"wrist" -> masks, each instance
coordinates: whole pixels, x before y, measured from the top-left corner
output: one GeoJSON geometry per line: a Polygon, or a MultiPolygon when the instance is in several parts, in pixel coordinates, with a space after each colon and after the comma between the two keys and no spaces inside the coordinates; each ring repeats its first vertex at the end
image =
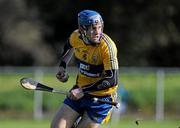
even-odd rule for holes
{"type": "Polygon", "coordinates": [[[84,93],[88,93],[89,91],[89,89],[84,87],[81,87],[81,91],[84,93]]]}
{"type": "Polygon", "coordinates": [[[59,67],[64,67],[62,68],[66,69],[66,62],[62,61],[61,62],[59,65],[59,67]]]}

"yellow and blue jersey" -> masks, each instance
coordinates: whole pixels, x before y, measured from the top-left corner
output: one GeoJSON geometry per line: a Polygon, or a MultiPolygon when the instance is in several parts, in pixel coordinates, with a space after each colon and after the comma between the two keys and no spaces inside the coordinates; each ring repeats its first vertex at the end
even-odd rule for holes
{"type": "MultiPolygon", "coordinates": [[[[76,85],[80,87],[83,87],[87,85],[92,84],[98,81],[103,78],[104,72],[104,71],[109,70],[118,70],[117,50],[115,43],[113,42],[109,36],[103,33],[99,44],[97,45],[88,45],[84,43],[82,39],[78,30],[75,30],[71,35],[69,39],[70,46],[74,48],[74,53],[78,67],[79,67],[79,72],[77,78],[76,85]]],[[[95,91],[91,92],[92,95],[102,96],[106,95],[110,95],[116,91],[117,87],[118,86],[113,86],[111,87],[103,90],[95,91]]]]}

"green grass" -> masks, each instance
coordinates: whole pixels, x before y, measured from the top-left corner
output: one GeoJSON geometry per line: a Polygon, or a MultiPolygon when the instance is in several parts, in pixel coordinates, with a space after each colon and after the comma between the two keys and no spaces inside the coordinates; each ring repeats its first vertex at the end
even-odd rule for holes
{"type": "MultiPolygon", "coordinates": [[[[179,128],[180,124],[180,121],[174,120],[167,120],[160,122],[158,122],[150,120],[145,120],[139,121],[139,125],[136,124],[134,120],[120,120],[120,122],[111,122],[111,123],[107,125],[101,126],[101,128],[179,128]]],[[[50,126],[50,121],[46,120],[39,121],[29,120],[0,120],[0,128],[49,128],[50,126]]]]}
{"type": "MultiPolygon", "coordinates": [[[[28,117],[32,117],[33,107],[33,91],[29,91],[24,89],[20,86],[19,80],[23,77],[30,77],[34,78],[34,75],[31,73],[17,73],[17,74],[9,72],[10,73],[0,73],[0,88],[1,86],[0,93],[0,118],[5,115],[11,117],[11,112],[15,118],[18,114],[15,113],[23,113],[21,115],[28,113],[28,117]],[[6,114],[8,111],[8,115],[6,114]]],[[[151,116],[155,114],[156,90],[156,75],[152,73],[148,73],[140,74],[142,73],[135,74],[121,73],[120,76],[119,87],[124,86],[128,90],[130,97],[128,104],[128,112],[136,112],[141,111],[141,114],[145,114],[147,116],[151,116]]],[[[169,114],[174,115],[179,117],[180,113],[180,108],[179,103],[180,99],[179,95],[180,89],[179,85],[180,81],[180,74],[166,74],[165,79],[165,88],[164,86],[165,94],[165,117],[169,114]]],[[[70,77],[68,83],[61,83],[56,79],[55,74],[51,73],[46,73],[43,78],[41,82],[57,89],[63,90],[67,91],[75,84],[76,76],[70,73],[70,77]]],[[[62,103],[64,96],[56,94],[46,93],[46,91],[43,95],[43,106],[44,112],[53,113],[58,107],[62,103]]]]}
{"type": "Polygon", "coordinates": [[[123,120],[118,123],[112,123],[116,125],[112,125],[111,128],[178,128],[180,122],[176,121],[171,121],[173,120],[165,121],[167,120],[160,122],[158,122],[150,120],[145,120],[139,121],[139,125],[136,124],[134,120],[123,120]]]}
{"type": "Polygon", "coordinates": [[[0,128],[49,128],[50,126],[50,122],[48,121],[41,121],[27,120],[1,120],[0,123],[0,128]]]}

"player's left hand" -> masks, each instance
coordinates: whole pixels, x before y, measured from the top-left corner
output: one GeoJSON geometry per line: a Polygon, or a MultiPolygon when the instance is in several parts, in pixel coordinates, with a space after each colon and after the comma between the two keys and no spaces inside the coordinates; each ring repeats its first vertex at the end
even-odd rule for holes
{"type": "Polygon", "coordinates": [[[60,82],[64,82],[63,83],[68,81],[69,75],[68,75],[63,67],[59,67],[58,74],[57,72],[56,77],[60,82]]]}
{"type": "Polygon", "coordinates": [[[77,88],[73,89],[69,92],[68,97],[73,100],[77,100],[83,97],[84,95],[84,94],[81,88],[77,88]]]}

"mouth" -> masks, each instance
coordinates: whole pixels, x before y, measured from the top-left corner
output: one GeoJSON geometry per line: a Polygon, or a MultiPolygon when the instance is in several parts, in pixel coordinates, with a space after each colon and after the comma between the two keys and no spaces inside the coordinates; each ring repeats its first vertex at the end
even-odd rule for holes
{"type": "Polygon", "coordinates": [[[97,38],[92,38],[93,41],[97,43],[98,41],[99,43],[99,38],[95,37],[97,38]]]}
{"type": "Polygon", "coordinates": [[[91,38],[94,40],[99,40],[100,36],[98,35],[94,36],[91,38]]]}

